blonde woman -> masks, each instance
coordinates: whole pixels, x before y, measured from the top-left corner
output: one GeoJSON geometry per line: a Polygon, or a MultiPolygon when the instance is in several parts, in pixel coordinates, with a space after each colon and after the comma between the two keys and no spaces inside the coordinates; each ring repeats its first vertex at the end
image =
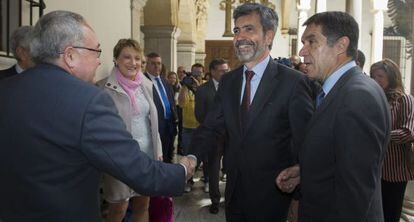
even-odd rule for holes
{"type": "MultiPolygon", "coordinates": [[[[143,54],[138,42],[132,39],[120,39],[114,48],[113,53],[115,65],[109,77],[99,82],[98,85],[102,86],[112,97],[119,112],[126,125],[127,129],[138,143],[141,150],[154,159],[162,160],[162,151],[160,138],[158,132],[157,110],[153,102],[152,82],[143,76],[141,69],[143,54]]],[[[104,197],[109,204],[106,222],[121,222],[125,215],[128,206],[128,202],[131,198],[132,206],[132,217],[134,222],[149,222],[148,210],[149,204],[149,197],[139,195],[125,184],[109,175],[105,175],[103,187],[104,197]]]]}

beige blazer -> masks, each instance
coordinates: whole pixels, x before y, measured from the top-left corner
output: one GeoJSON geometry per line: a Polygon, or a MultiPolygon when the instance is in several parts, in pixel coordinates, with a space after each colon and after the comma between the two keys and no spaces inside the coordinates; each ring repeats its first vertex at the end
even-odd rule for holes
{"type": "MultiPolygon", "coordinates": [[[[113,69],[110,76],[98,82],[97,85],[101,87],[106,91],[107,91],[112,98],[118,110],[119,114],[124,121],[129,132],[131,131],[131,126],[132,112],[130,108],[130,102],[128,97],[126,93],[119,84],[116,79],[115,74],[115,70],[113,69]]],[[[153,101],[153,83],[149,80],[143,76],[142,81],[143,91],[144,95],[149,102],[150,118],[150,122],[152,138],[154,154],[154,160],[163,155],[162,154],[162,146],[160,138],[158,131],[158,121],[157,110],[153,101]]]]}

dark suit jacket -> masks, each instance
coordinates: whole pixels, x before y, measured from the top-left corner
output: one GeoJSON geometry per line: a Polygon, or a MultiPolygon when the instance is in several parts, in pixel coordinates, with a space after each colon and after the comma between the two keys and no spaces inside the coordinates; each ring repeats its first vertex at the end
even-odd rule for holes
{"type": "Polygon", "coordinates": [[[207,113],[213,109],[214,103],[214,99],[216,92],[216,91],[213,80],[211,80],[207,82],[198,87],[196,92],[195,95],[195,116],[197,120],[199,123],[203,123],[207,113]]]}
{"type": "Polygon", "coordinates": [[[356,221],[379,222],[383,221],[381,194],[381,166],[390,131],[390,116],[388,104],[382,89],[371,79],[363,74],[358,67],[354,67],[342,76],[327,95],[316,111],[310,122],[302,148],[300,149],[301,185],[302,198],[300,204],[300,221],[314,221],[321,222],[326,221],[345,222],[356,221]]]}
{"type": "MultiPolygon", "coordinates": [[[[156,90],[154,85],[153,95],[154,103],[157,109],[159,122],[158,120],[160,136],[164,138],[166,130],[168,132],[167,136],[172,136],[173,132],[169,132],[172,131],[165,128],[168,128],[166,122],[170,122],[175,123],[177,120],[177,114],[175,102],[174,97],[174,91],[172,87],[165,79],[161,77],[161,81],[166,91],[168,99],[170,104],[172,116],[172,119],[168,120],[164,119],[164,107],[162,104],[162,102],[157,90],[156,90]]],[[[148,73],[144,73],[145,76],[152,81],[148,73]]]]}
{"type": "Polygon", "coordinates": [[[9,68],[4,70],[0,70],[0,80],[3,79],[10,77],[17,74],[16,67],[16,65],[13,65],[13,66],[9,68]]]}
{"type": "Polygon", "coordinates": [[[270,60],[250,107],[250,118],[243,133],[240,122],[240,103],[242,84],[243,67],[238,68],[226,74],[222,77],[218,91],[215,98],[214,110],[207,115],[206,119],[193,138],[192,146],[194,154],[199,157],[203,155],[215,146],[213,138],[216,134],[220,135],[225,134],[228,139],[224,152],[227,174],[227,182],[225,194],[226,204],[230,205],[236,188],[244,193],[236,197],[243,205],[243,212],[248,216],[247,221],[282,221],[286,218],[291,196],[283,193],[276,188],[275,179],[282,169],[295,164],[297,148],[301,143],[305,129],[314,109],[309,95],[310,91],[302,75],[294,70],[270,60]]]}
{"type": "Polygon", "coordinates": [[[123,121],[119,116],[112,100],[106,92],[90,84],[76,78],[57,66],[46,64],[41,64],[16,76],[0,82],[0,99],[2,106],[0,110],[0,187],[0,218],[5,221],[77,221],[94,222],[101,221],[98,195],[101,172],[107,173],[127,184],[139,193],[146,195],[180,195],[184,190],[185,173],[182,166],[166,164],[152,160],[139,149],[139,145],[127,131],[123,121]]]}

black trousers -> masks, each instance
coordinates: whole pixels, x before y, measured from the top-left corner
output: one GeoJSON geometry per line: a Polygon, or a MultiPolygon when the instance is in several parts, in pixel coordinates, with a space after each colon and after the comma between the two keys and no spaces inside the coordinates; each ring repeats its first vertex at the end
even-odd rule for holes
{"type": "Polygon", "coordinates": [[[401,214],[403,201],[406,188],[407,182],[390,182],[383,180],[381,180],[382,189],[382,193],[383,209],[385,222],[399,222],[401,214]]]}
{"type": "Polygon", "coordinates": [[[172,163],[172,161],[174,154],[174,128],[175,126],[172,120],[167,119],[161,120],[159,118],[159,121],[163,121],[163,122],[159,128],[159,131],[162,145],[163,157],[163,162],[170,163],[172,163]]]}
{"type": "Polygon", "coordinates": [[[220,177],[220,173],[221,159],[223,155],[224,147],[224,139],[220,139],[218,142],[217,147],[216,149],[212,149],[208,154],[208,164],[209,186],[209,195],[212,203],[215,204],[219,204],[221,196],[219,188],[220,177]]]}

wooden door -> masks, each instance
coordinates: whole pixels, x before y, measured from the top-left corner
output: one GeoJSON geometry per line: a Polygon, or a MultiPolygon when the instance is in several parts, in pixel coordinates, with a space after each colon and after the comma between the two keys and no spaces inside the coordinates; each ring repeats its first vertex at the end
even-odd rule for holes
{"type": "Polygon", "coordinates": [[[241,64],[237,58],[234,52],[233,41],[231,40],[206,40],[205,43],[205,50],[206,52],[205,65],[207,69],[211,61],[215,58],[221,58],[226,59],[229,63],[230,69],[234,69],[240,66],[241,64]]]}

